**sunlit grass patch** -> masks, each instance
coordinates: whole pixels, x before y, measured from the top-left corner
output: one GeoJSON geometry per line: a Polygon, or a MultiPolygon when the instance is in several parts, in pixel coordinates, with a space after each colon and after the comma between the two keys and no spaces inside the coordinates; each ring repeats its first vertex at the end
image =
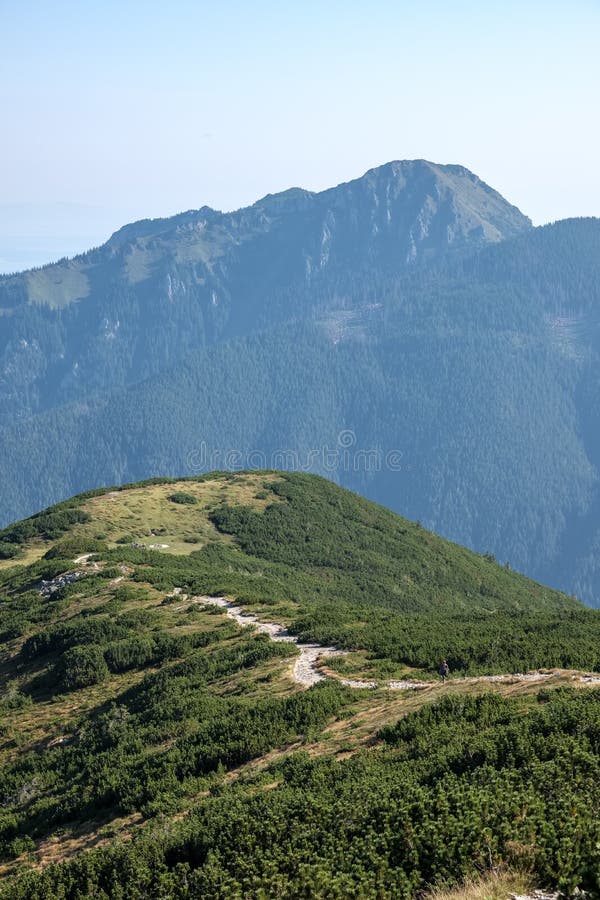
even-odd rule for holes
{"type": "Polygon", "coordinates": [[[434,890],[424,896],[422,900],[508,900],[512,894],[524,894],[531,890],[532,886],[530,877],[522,874],[508,872],[483,876],[479,879],[471,880],[455,888],[434,890]]]}
{"type": "Polygon", "coordinates": [[[232,543],[232,539],[218,531],[210,520],[210,512],[222,503],[247,505],[256,510],[264,509],[269,503],[278,502],[278,498],[264,487],[277,480],[277,475],[261,473],[240,478],[222,477],[199,482],[183,481],[108,492],[84,502],[84,510],[92,515],[93,522],[73,528],[73,533],[90,538],[99,530],[107,532],[109,547],[136,542],[180,555],[187,555],[210,542],[232,543]],[[196,503],[174,503],[169,498],[180,493],[195,499],[196,503]]]}

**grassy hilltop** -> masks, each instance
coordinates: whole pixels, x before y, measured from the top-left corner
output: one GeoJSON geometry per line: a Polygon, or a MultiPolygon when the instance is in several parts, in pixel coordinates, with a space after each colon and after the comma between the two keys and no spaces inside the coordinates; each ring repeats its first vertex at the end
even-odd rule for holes
{"type": "Polygon", "coordinates": [[[0,873],[5,877],[0,895],[13,898],[154,897],[412,897],[430,885],[451,885],[490,869],[542,884],[594,886],[600,830],[592,812],[600,797],[600,693],[572,680],[569,670],[549,677],[543,692],[535,682],[476,682],[472,676],[540,669],[600,671],[600,613],[445,540],[318,477],[269,472],[223,473],[181,481],[164,479],[83,495],[0,531],[0,873]],[[291,676],[298,649],[236,624],[221,611],[197,601],[206,595],[229,597],[264,622],[281,622],[301,638],[348,651],[321,665],[325,680],[306,691],[291,676]],[[382,685],[390,678],[431,682],[430,688],[393,692],[382,685]],[[449,659],[454,677],[443,687],[434,675],[441,657],[449,659]],[[355,691],[340,678],[375,680],[380,688],[355,691]]]}

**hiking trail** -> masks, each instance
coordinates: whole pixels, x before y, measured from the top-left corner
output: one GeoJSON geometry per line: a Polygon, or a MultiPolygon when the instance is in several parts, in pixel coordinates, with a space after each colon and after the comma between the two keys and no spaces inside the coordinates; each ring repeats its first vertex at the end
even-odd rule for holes
{"type": "MultiPolygon", "coordinates": [[[[224,597],[201,596],[195,598],[191,601],[207,606],[218,607],[241,626],[252,626],[260,633],[268,634],[273,641],[292,643],[298,648],[299,655],[294,664],[292,672],[293,680],[306,688],[323,681],[328,677],[335,677],[342,685],[355,689],[369,689],[386,688],[392,690],[415,690],[429,688],[440,683],[436,681],[392,680],[383,682],[351,679],[324,674],[319,667],[319,662],[327,658],[346,655],[349,651],[341,650],[336,647],[304,642],[297,636],[290,633],[284,624],[262,621],[256,616],[244,612],[235,602],[224,597]]],[[[559,674],[567,674],[569,670],[553,670],[524,673],[512,673],[466,677],[460,679],[460,684],[494,683],[542,682],[559,674]]],[[[600,684],[600,675],[576,673],[572,675],[572,679],[588,684],[600,684]]]]}

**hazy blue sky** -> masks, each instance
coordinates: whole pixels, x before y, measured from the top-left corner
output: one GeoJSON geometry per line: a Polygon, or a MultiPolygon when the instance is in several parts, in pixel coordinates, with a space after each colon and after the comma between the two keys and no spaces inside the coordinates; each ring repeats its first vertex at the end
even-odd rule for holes
{"type": "Polygon", "coordinates": [[[98,243],[126,220],[169,214],[207,204],[224,210],[246,205],[262,195],[294,185],[320,189],[360,175],[369,168],[392,159],[421,157],[467,165],[539,223],[572,215],[600,215],[598,95],[600,91],[600,0],[439,2],[305,0],[201,2],[139,0],[0,0],[0,98],[3,126],[0,144],[0,269],[17,268],[98,243]]]}

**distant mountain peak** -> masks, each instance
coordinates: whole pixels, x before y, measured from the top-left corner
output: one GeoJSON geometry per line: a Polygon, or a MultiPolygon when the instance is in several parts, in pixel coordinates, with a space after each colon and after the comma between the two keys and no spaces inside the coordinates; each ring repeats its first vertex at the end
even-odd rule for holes
{"type": "Polygon", "coordinates": [[[360,177],[317,192],[297,187],[266,195],[251,205],[232,212],[222,213],[207,206],[186,211],[171,217],[141,220],[124,226],[112,235],[107,244],[113,248],[141,239],[159,237],[174,237],[187,227],[203,222],[226,231],[233,228],[238,236],[244,226],[252,230],[255,224],[253,217],[266,215],[278,221],[301,217],[296,225],[302,229],[304,216],[313,223],[322,213],[325,220],[342,212],[353,222],[352,257],[356,252],[356,238],[367,248],[373,238],[381,243],[387,233],[395,247],[388,248],[394,255],[392,263],[402,266],[424,256],[437,255],[452,247],[503,240],[529,229],[532,221],[465,166],[454,164],[439,164],[423,159],[391,161],[370,169],[360,177]]]}
{"type": "Polygon", "coordinates": [[[173,345],[181,353],[293,319],[322,319],[334,341],[349,331],[347,316],[352,314],[354,334],[370,333],[374,309],[382,309],[379,298],[365,300],[355,294],[354,281],[361,279],[373,284],[451,254],[469,253],[531,229],[528,218],[465,167],[418,160],[394,160],[369,170],[360,177],[319,192],[296,187],[268,195],[246,208],[224,213],[205,206],[170,217],[140,220],[121,227],[105,244],[75,258],[0,279],[0,424],[87,396],[100,385],[112,388],[146,377],[173,359],[173,345]],[[43,335],[56,327],[58,337],[48,343],[43,335]],[[159,350],[147,351],[154,340],[159,350]]]}
{"type": "Polygon", "coordinates": [[[410,160],[395,160],[369,170],[361,177],[330,190],[326,194],[345,189],[352,191],[368,190],[373,194],[375,205],[381,205],[380,200],[384,200],[388,220],[392,219],[392,207],[396,207],[402,221],[406,223],[414,248],[407,261],[413,261],[418,255],[418,244],[432,235],[438,246],[431,246],[431,241],[425,240],[426,251],[443,252],[445,247],[474,242],[496,242],[523,232],[533,227],[530,219],[471,171],[462,165],[442,165],[422,159],[410,160]]]}

